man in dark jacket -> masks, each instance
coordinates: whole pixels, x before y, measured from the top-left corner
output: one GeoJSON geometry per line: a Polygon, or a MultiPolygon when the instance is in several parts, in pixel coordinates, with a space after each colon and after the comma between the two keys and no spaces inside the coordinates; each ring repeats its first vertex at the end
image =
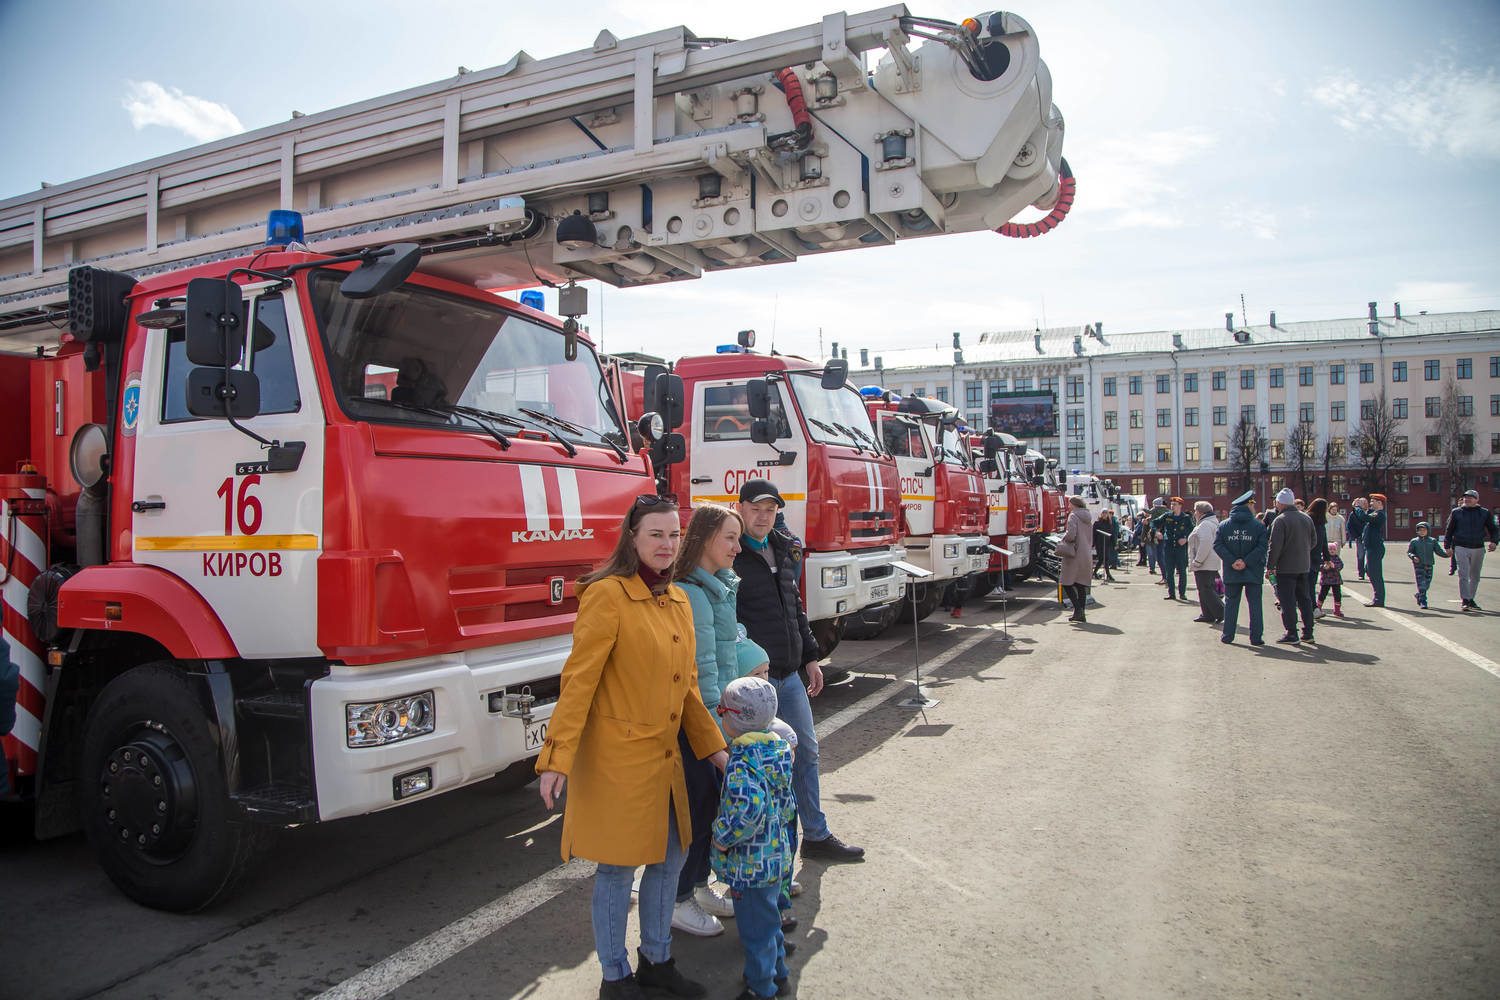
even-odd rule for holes
{"type": "Polygon", "coordinates": [[[1454,556],[1458,570],[1462,610],[1481,610],[1475,600],[1486,547],[1490,552],[1494,552],[1500,539],[1500,532],[1490,511],[1479,505],[1478,491],[1471,489],[1464,493],[1460,506],[1452,510],[1445,529],[1444,545],[1454,556]]]}
{"type": "Polygon", "coordinates": [[[792,781],[803,833],[801,856],[833,861],[862,861],[864,849],[846,844],[831,833],[820,804],[818,765],[819,752],[809,699],[818,695],[824,686],[817,645],[798,592],[803,548],[790,534],[773,530],[778,511],[786,505],[775,485],[765,480],[748,480],[740,492],[738,508],[745,525],[741,552],[735,557],[734,570],[741,580],[737,600],[737,616],[750,638],[767,652],[770,680],[778,692],[778,717],[792,727],[798,741],[792,781]],[[805,687],[799,671],[808,675],[805,687]]]}
{"type": "Polygon", "coordinates": [[[1169,511],[1158,518],[1156,522],[1157,531],[1162,539],[1162,566],[1168,592],[1164,599],[1186,599],[1186,586],[1188,555],[1186,546],[1195,526],[1192,516],[1184,511],[1185,503],[1181,497],[1172,497],[1169,511]]]}
{"type": "Polygon", "coordinates": [[[1369,497],[1369,511],[1363,519],[1362,528],[1365,573],[1372,587],[1373,599],[1365,606],[1372,607],[1384,607],[1385,593],[1383,574],[1383,561],[1385,550],[1386,515],[1385,511],[1386,495],[1372,492],[1369,497]]]}
{"type": "Polygon", "coordinates": [[[1311,555],[1316,538],[1315,527],[1310,517],[1295,506],[1294,494],[1290,488],[1283,488],[1276,497],[1278,512],[1271,525],[1269,535],[1268,569],[1276,575],[1276,590],[1285,632],[1277,641],[1281,643],[1296,644],[1299,640],[1297,628],[1299,609],[1302,617],[1301,641],[1313,641],[1314,608],[1311,593],[1306,584],[1306,575],[1312,571],[1311,555]]]}
{"type": "Polygon", "coordinates": [[[1233,643],[1240,601],[1243,594],[1249,606],[1250,645],[1256,646],[1264,645],[1263,633],[1262,588],[1268,549],[1268,531],[1249,508],[1254,495],[1253,489],[1234,500],[1229,517],[1219,525],[1213,548],[1222,560],[1221,575],[1226,589],[1222,643],[1233,643]]]}

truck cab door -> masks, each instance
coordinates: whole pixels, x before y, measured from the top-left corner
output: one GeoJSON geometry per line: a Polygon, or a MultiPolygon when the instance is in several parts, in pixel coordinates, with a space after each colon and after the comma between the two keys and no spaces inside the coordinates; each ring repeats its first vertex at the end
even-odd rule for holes
{"type": "Polygon", "coordinates": [[[770,395],[770,418],[777,450],[797,453],[794,463],[784,466],[771,446],[751,441],[748,399],[745,381],[718,380],[696,382],[691,386],[692,408],[689,430],[690,438],[689,461],[692,502],[737,503],[741,487],[750,479],[763,478],[776,485],[786,504],[784,514],[788,525],[799,537],[806,538],[807,444],[799,426],[791,419],[783,384],[773,380],[768,387],[770,395]]]}
{"type": "Polygon", "coordinates": [[[909,535],[920,537],[931,536],[934,525],[936,468],[925,429],[919,422],[883,410],[879,415],[881,439],[895,459],[901,486],[901,502],[909,535]]]}
{"type": "Polygon", "coordinates": [[[245,289],[251,325],[258,333],[239,366],[258,375],[261,394],[261,413],[241,423],[267,439],[306,443],[296,471],[271,473],[264,468],[266,454],[259,442],[233,428],[226,420],[194,418],[186,407],[189,364],[181,330],[147,330],[144,363],[139,376],[132,525],[133,560],[169,571],[192,585],[215,611],[244,657],[317,656],[317,564],[323,537],[324,418],[306,334],[293,289],[273,294],[251,285],[245,289]]]}

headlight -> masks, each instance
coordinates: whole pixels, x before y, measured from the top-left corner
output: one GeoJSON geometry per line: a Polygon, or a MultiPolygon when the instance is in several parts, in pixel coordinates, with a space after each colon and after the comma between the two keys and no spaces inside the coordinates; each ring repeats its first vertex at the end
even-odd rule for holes
{"type": "Polygon", "coordinates": [[[378,702],[346,704],[347,743],[350,748],[381,746],[433,732],[435,727],[435,692],[429,691],[378,702]]]}
{"type": "Polygon", "coordinates": [[[836,588],[845,586],[847,581],[847,568],[843,566],[827,567],[822,569],[822,587],[827,588],[836,588]]]}
{"type": "Polygon", "coordinates": [[[959,556],[961,547],[959,543],[944,544],[943,553],[945,559],[954,559],[959,556]]]}

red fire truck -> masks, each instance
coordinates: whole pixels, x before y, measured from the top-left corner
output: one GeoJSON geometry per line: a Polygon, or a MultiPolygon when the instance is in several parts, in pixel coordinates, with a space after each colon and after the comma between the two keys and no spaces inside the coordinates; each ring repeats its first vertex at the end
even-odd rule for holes
{"type": "Polygon", "coordinates": [[[1032,571],[1037,549],[1032,544],[1033,537],[1040,529],[1040,488],[1032,485],[1019,460],[1027,446],[1008,433],[990,430],[981,435],[969,435],[970,450],[984,477],[989,513],[987,528],[992,549],[988,569],[988,590],[1002,585],[1002,575],[1011,580],[1025,579],[1032,571]],[[1009,556],[993,550],[997,548],[1008,550],[1009,556]]]}

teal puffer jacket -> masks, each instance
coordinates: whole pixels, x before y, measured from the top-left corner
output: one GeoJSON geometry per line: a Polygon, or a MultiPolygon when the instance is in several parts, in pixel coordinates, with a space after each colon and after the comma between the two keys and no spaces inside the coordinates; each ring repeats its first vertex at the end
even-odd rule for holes
{"type": "Polygon", "coordinates": [[[730,569],[711,573],[700,566],[693,569],[686,577],[676,580],[688,597],[694,623],[699,690],[705,706],[712,711],[718,706],[724,686],[739,676],[737,601],[739,578],[730,569]]]}

